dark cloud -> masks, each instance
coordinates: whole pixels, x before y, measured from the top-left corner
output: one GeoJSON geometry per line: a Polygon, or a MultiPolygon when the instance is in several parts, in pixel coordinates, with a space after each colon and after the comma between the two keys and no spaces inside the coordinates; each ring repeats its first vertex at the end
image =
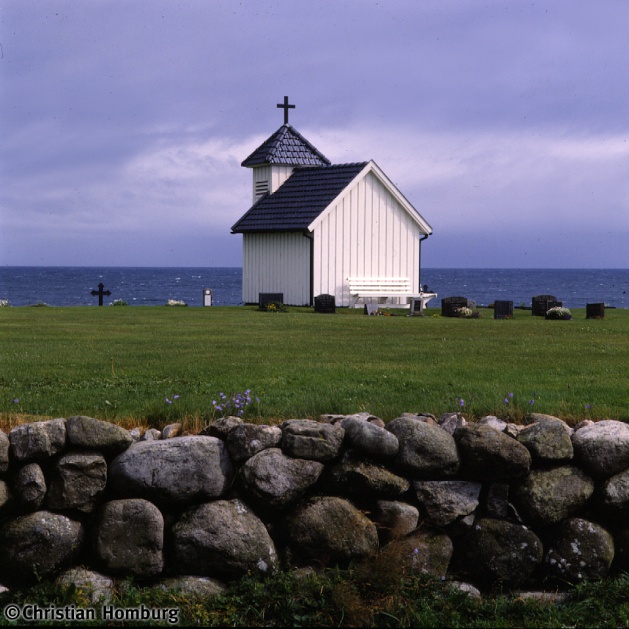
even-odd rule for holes
{"type": "Polygon", "coordinates": [[[238,163],[282,123],[276,105],[286,93],[297,106],[290,119],[323,153],[340,162],[375,158],[436,230],[424,249],[432,265],[487,266],[486,251],[512,251],[512,256],[491,255],[505,266],[545,266],[558,258],[551,245],[560,241],[565,265],[576,264],[572,251],[596,232],[601,255],[587,254],[588,265],[627,266],[627,255],[619,245],[629,234],[628,146],[626,26],[629,22],[629,5],[623,0],[606,0],[601,3],[438,0],[379,2],[363,0],[213,2],[150,0],[90,0],[5,0],[0,10],[0,264],[139,264],[142,257],[151,265],[158,242],[164,264],[214,265],[212,250],[230,264],[239,264],[240,250],[228,228],[250,204],[249,174],[238,163]],[[117,247],[85,247],[85,233],[105,230],[117,247]],[[199,234],[206,233],[213,246],[205,251],[199,234]],[[59,246],[45,240],[57,233],[59,246]],[[530,243],[541,242],[533,256],[530,243]]]}

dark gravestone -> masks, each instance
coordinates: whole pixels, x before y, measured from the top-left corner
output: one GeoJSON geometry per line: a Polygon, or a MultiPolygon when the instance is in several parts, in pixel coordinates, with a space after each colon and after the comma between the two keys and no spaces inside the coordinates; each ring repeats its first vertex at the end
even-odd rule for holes
{"type": "Polygon", "coordinates": [[[328,294],[322,294],[314,297],[314,306],[315,312],[324,313],[335,313],[335,296],[328,294]]]}
{"type": "Polygon", "coordinates": [[[459,308],[465,307],[469,307],[467,298],[459,296],[454,296],[450,297],[444,298],[441,301],[441,312],[442,316],[447,317],[456,317],[458,316],[457,312],[459,308]]]}
{"type": "Polygon", "coordinates": [[[605,314],[605,307],[604,303],[586,303],[586,319],[594,318],[595,319],[604,318],[605,314]]]}
{"type": "Polygon", "coordinates": [[[283,293],[259,293],[259,308],[265,308],[269,303],[284,304],[284,297],[283,293]]]}
{"type": "Polygon", "coordinates": [[[513,301],[498,300],[494,302],[494,319],[498,319],[513,318],[513,301]]]}
{"type": "Polygon", "coordinates": [[[98,296],[99,298],[99,306],[103,306],[103,296],[110,296],[111,294],[110,290],[105,291],[104,289],[104,285],[103,283],[99,283],[98,288],[98,290],[92,290],[91,293],[92,296],[98,296]]]}
{"type": "Polygon", "coordinates": [[[561,307],[564,303],[557,300],[556,296],[551,295],[540,295],[532,297],[532,316],[545,316],[547,311],[551,308],[556,307],[561,307]]]}

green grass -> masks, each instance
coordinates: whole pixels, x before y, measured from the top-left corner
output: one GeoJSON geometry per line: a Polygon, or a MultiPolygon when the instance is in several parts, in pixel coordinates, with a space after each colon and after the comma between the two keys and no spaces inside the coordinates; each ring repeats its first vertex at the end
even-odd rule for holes
{"type": "Polygon", "coordinates": [[[199,425],[215,416],[212,402],[221,391],[231,395],[249,389],[262,400],[248,409],[251,419],[269,422],[291,417],[316,417],[322,413],[351,413],[366,410],[388,421],[403,412],[442,413],[461,409],[468,418],[491,414],[518,421],[531,410],[557,415],[570,420],[611,418],[629,421],[629,310],[607,310],[605,320],[585,320],[584,310],[574,310],[572,321],[547,321],[517,309],[512,320],[493,320],[491,310],[483,310],[481,319],[448,319],[429,309],[426,317],[389,316],[369,317],[356,310],[338,310],[336,315],[313,314],[312,309],[290,308],[288,313],[265,313],[249,307],[193,308],[141,307],[0,308],[0,419],[5,425],[26,416],[57,417],[84,414],[125,423],[162,423],[182,419],[199,425]]]}
{"type": "MultiPolygon", "coordinates": [[[[366,627],[484,628],[520,627],[525,628],[604,627],[615,628],[629,626],[628,576],[624,574],[604,581],[584,583],[573,589],[566,601],[559,603],[523,599],[512,593],[497,590],[478,600],[451,588],[448,582],[425,575],[403,575],[391,570],[385,575],[359,565],[355,570],[345,571],[332,570],[303,576],[282,572],[261,581],[246,577],[230,585],[225,595],[207,600],[189,599],[179,594],[139,587],[131,582],[121,582],[111,604],[119,609],[146,607],[153,609],[177,609],[178,626],[241,627],[366,627]],[[379,575],[385,582],[375,580],[379,575]]],[[[3,602],[3,607],[10,602],[20,606],[37,605],[41,609],[80,607],[91,607],[82,591],[73,587],[63,590],[46,582],[27,590],[14,591],[3,602]]],[[[101,621],[101,605],[95,605],[96,621],[82,624],[97,626],[114,624],[101,621]]],[[[36,626],[52,626],[66,623],[41,621],[36,626]]],[[[150,622],[150,626],[169,626],[168,621],[150,622]]],[[[10,625],[0,610],[0,626],[10,625]]],[[[125,622],[124,625],[147,626],[145,622],[125,622]]]]}

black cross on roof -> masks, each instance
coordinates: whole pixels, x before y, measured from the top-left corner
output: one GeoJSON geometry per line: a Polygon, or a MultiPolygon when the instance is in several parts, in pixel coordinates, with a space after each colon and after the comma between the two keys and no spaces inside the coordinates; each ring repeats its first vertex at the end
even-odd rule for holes
{"type": "Polygon", "coordinates": [[[283,104],[277,104],[277,108],[281,108],[284,109],[284,124],[288,124],[288,110],[291,109],[295,108],[295,104],[289,104],[289,100],[288,96],[284,96],[284,100],[283,104]]]}

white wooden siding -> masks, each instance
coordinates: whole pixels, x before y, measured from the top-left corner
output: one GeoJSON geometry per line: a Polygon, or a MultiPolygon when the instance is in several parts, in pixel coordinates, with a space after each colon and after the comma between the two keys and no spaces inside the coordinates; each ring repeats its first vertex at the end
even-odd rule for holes
{"type": "Polygon", "coordinates": [[[347,282],[348,277],[374,276],[393,277],[410,277],[413,290],[419,290],[419,263],[420,247],[419,240],[423,233],[417,223],[373,173],[369,172],[345,193],[319,223],[314,226],[314,253],[313,290],[314,296],[321,294],[334,294],[337,306],[349,306],[351,302],[347,282]]]}
{"type": "Polygon", "coordinates": [[[310,305],[310,239],[300,233],[268,233],[258,234],[244,233],[243,238],[243,302],[257,304],[260,292],[280,292],[284,294],[284,303],[297,306],[310,305]]]}
{"type": "Polygon", "coordinates": [[[268,184],[268,192],[271,193],[275,192],[293,172],[294,168],[293,166],[276,165],[272,166],[266,166],[253,167],[253,181],[252,186],[253,202],[255,203],[261,195],[256,194],[256,184],[265,180],[268,184]]]}

